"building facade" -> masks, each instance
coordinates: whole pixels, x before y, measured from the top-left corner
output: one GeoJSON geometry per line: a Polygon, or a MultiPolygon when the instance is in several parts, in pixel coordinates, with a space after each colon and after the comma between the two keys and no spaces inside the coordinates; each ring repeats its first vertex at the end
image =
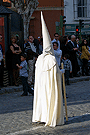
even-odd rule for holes
{"type": "Polygon", "coordinates": [[[82,28],[81,33],[83,36],[87,36],[90,35],[90,0],[64,0],[64,15],[66,16],[66,20],[65,35],[77,34],[76,33],[76,25],[79,25],[79,20],[81,20],[79,19],[84,20],[83,22],[84,24],[84,28],[82,28]]]}
{"type": "Polygon", "coordinates": [[[40,14],[42,10],[44,17],[44,18],[50,34],[51,38],[53,39],[54,36],[53,36],[56,31],[56,27],[55,22],[60,22],[60,15],[64,15],[64,4],[63,0],[49,0],[41,1],[43,0],[38,0],[39,4],[37,8],[34,12],[30,21],[30,23],[29,34],[35,37],[36,38],[42,36],[41,25],[41,16],[40,14]]]}

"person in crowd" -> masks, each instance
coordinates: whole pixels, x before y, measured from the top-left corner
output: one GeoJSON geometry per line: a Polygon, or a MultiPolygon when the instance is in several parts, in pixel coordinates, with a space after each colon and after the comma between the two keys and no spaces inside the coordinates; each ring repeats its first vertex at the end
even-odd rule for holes
{"type": "Polygon", "coordinates": [[[39,55],[42,54],[43,50],[43,38],[40,39],[39,48],[39,55]]]}
{"type": "Polygon", "coordinates": [[[62,51],[63,40],[63,36],[60,36],[59,39],[60,44],[60,48],[62,51]]]}
{"type": "Polygon", "coordinates": [[[63,58],[66,53],[67,55],[67,49],[68,37],[66,36],[65,35],[62,39],[62,45],[61,43],[62,48],[61,46],[62,50],[62,56],[63,58]]]}
{"type": "Polygon", "coordinates": [[[79,38],[78,37],[76,38],[77,48],[79,48],[80,43],[79,42],[79,38]]]}
{"type": "Polygon", "coordinates": [[[87,74],[85,75],[89,75],[88,72],[88,62],[90,55],[89,50],[88,52],[89,47],[88,49],[87,44],[88,46],[87,41],[85,38],[82,43],[82,51],[81,58],[83,62],[82,69],[82,75],[83,75],[87,74]],[[85,74],[84,74],[84,73],[85,73],[85,74]]]}
{"type": "Polygon", "coordinates": [[[62,91],[61,82],[61,78],[62,74],[59,68],[54,55],[54,52],[50,37],[45,23],[43,17],[42,12],[41,14],[42,25],[43,41],[43,54],[39,55],[39,56],[36,62],[35,80],[34,95],[33,115],[32,122],[44,122],[45,124],[45,126],[50,126],[55,127],[56,125],[60,125],[64,124],[64,119],[63,106],[62,91]]]}
{"type": "Polygon", "coordinates": [[[25,51],[27,54],[27,59],[29,71],[28,69],[29,74],[28,77],[28,82],[31,88],[32,85],[34,85],[34,76],[35,70],[34,72],[35,68],[35,61],[37,57],[36,49],[33,42],[34,39],[33,36],[29,36],[29,39],[27,45],[25,49],[25,51]]]}
{"type": "Polygon", "coordinates": [[[14,35],[16,36],[16,44],[19,45],[20,43],[19,39],[19,35],[18,34],[14,35]]]}
{"type": "Polygon", "coordinates": [[[27,44],[27,39],[25,39],[24,42],[24,50],[26,48],[27,44]]]}
{"type": "Polygon", "coordinates": [[[10,49],[12,52],[12,63],[13,75],[14,83],[17,87],[18,85],[17,80],[19,76],[19,71],[16,65],[16,64],[20,64],[20,53],[22,52],[20,46],[16,44],[16,37],[14,34],[11,38],[11,42],[10,49]]]}
{"type": "Polygon", "coordinates": [[[6,52],[6,66],[8,73],[9,85],[12,86],[14,85],[13,80],[13,71],[12,62],[12,58],[13,54],[10,48],[10,46],[9,46],[7,51],[6,52]]]}
{"type": "Polygon", "coordinates": [[[3,56],[3,51],[1,43],[2,41],[2,35],[0,33],[0,90],[2,86],[3,88],[3,75],[4,69],[3,56]]]}
{"type": "Polygon", "coordinates": [[[62,55],[62,51],[58,49],[58,43],[57,42],[53,42],[53,44],[54,54],[58,64],[58,65],[60,69],[62,55]]]}
{"type": "Polygon", "coordinates": [[[38,40],[40,45],[40,41],[41,37],[39,35],[38,40]]]}
{"type": "Polygon", "coordinates": [[[36,52],[39,53],[39,40],[35,38],[33,40],[34,45],[36,49],[36,52]]]}
{"type": "Polygon", "coordinates": [[[69,61],[69,56],[70,55],[66,54],[65,53],[64,58],[62,61],[64,63],[65,75],[65,84],[70,85],[69,80],[70,73],[72,73],[72,65],[70,59],[69,61]]]}
{"type": "Polygon", "coordinates": [[[76,52],[78,51],[77,45],[75,41],[76,38],[75,35],[72,35],[71,37],[71,41],[70,39],[69,42],[67,44],[67,53],[69,54],[72,65],[72,72],[74,77],[79,77],[79,75],[77,74],[80,69],[78,65],[76,52]]]}
{"type": "Polygon", "coordinates": [[[28,92],[32,94],[33,95],[34,95],[34,91],[32,90],[31,89],[28,84],[28,80],[27,82],[28,78],[27,65],[26,58],[26,54],[21,54],[21,62],[19,67],[19,64],[17,64],[15,65],[19,68],[20,72],[20,75],[23,87],[23,94],[20,96],[28,96],[28,92]]]}
{"type": "Polygon", "coordinates": [[[52,43],[55,42],[59,43],[58,44],[58,48],[60,51],[60,47],[59,34],[58,33],[54,33],[54,40],[53,38],[52,43]]]}

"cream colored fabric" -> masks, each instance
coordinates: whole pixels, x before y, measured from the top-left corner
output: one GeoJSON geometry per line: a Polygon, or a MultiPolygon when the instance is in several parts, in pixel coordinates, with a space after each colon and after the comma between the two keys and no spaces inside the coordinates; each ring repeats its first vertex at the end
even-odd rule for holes
{"type": "Polygon", "coordinates": [[[47,58],[44,58],[48,60],[47,61],[45,60],[44,62],[43,57],[43,53],[42,55],[38,57],[36,64],[35,80],[34,95],[33,113],[33,117],[32,121],[35,122],[43,122],[47,123],[44,125],[48,126],[46,125],[54,127],[57,125],[61,125],[64,124],[64,120],[63,107],[62,94],[62,90],[61,85],[62,87],[61,80],[61,73],[57,64],[53,66],[50,70],[46,71],[43,71],[44,65],[47,66],[49,65],[51,60],[53,60],[50,55],[49,54],[47,58]],[[46,62],[49,61],[49,63],[46,62]],[[48,57],[50,56],[50,58],[48,57]]]}
{"type": "Polygon", "coordinates": [[[43,55],[46,56],[48,54],[50,54],[54,56],[54,51],[53,47],[49,33],[44,20],[42,12],[41,13],[41,18],[42,28],[43,42],[43,55]]]}
{"type": "Polygon", "coordinates": [[[55,58],[54,53],[51,42],[49,34],[46,26],[44,21],[42,13],[41,14],[42,25],[43,43],[43,54],[39,56],[36,63],[35,75],[35,79],[34,96],[33,112],[33,116],[32,121],[35,122],[45,122],[46,124],[44,125],[49,126],[55,127],[56,125],[60,125],[64,124],[63,104],[62,94],[62,90],[61,86],[62,86],[61,82],[61,78],[62,74],[59,68],[55,58]]]}

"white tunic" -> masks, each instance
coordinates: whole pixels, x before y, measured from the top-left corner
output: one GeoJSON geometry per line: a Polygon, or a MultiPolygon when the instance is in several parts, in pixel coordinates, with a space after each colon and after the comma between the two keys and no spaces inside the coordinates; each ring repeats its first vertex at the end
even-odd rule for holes
{"type": "Polygon", "coordinates": [[[64,117],[63,108],[62,91],[61,76],[62,76],[57,63],[55,57],[51,55],[46,55],[45,58],[43,54],[39,56],[36,63],[35,79],[34,96],[33,113],[32,123],[33,122],[44,122],[46,123],[45,126],[50,126],[55,127],[56,125],[60,125],[64,124],[64,117]]]}

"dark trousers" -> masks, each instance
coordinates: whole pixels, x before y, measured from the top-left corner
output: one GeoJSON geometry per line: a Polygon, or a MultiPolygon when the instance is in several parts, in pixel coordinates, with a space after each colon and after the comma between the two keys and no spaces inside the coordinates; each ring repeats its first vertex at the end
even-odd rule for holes
{"type": "Polygon", "coordinates": [[[12,70],[8,69],[8,73],[9,83],[10,86],[13,86],[13,70],[11,69],[12,70]]]}
{"type": "Polygon", "coordinates": [[[72,66],[72,70],[73,76],[76,76],[78,71],[80,70],[77,60],[77,58],[73,58],[75,59],[71,59],[72,66]]]}
{"type": "Polygon", "coordinates": [[[69,80],[70,70],[65,70],[65,85],[66,83],[69,84],[69,80]]]}
{"type": "Polygon", "coordinates": [[[32,94],[35,92],[31,89],[31,88],[28,83],[28,77],[21,76],[21,79],[23,87],[24,94],[28,94],[28,92],[32,94]]]}
{"type": "Polygon", "coordinates": [[[13,80],[15,84],[16,86],[17,84],[17,80],[19,76],[19,70],[17,69],[13,69],[13,80]]]}
{"type": "Polygon", "coordinates": [[[82,59],[83,61],[82,72],[82,76],[85,72],[86,75],[88,75],[88,60],[86,59],[82,59]]]}

